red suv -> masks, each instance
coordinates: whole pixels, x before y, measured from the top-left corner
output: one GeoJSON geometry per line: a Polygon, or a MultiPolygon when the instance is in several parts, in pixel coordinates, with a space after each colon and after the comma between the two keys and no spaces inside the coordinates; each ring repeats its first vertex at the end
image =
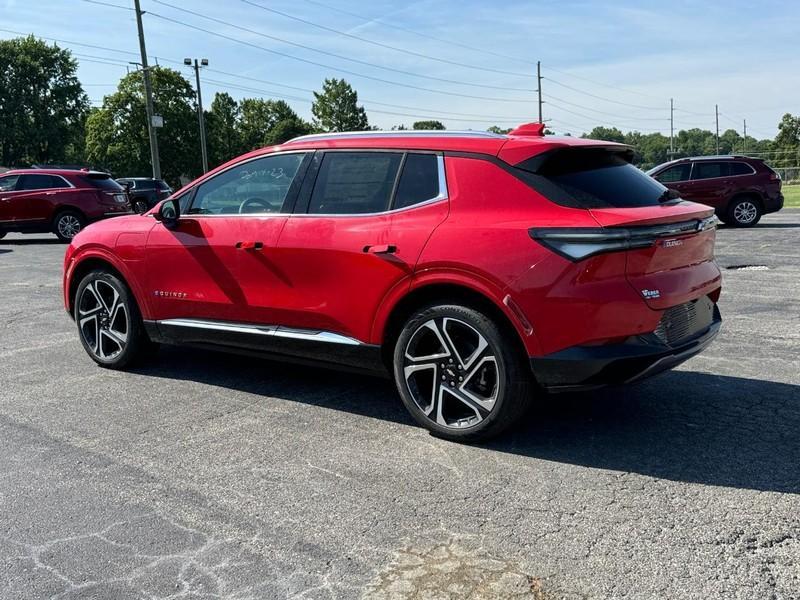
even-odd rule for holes
{"type": "Polygon", "coordinates": [[[670,368],[704,349],[718,333],[721,275],[713,258],[716,218],[709,207],[674,199],[667,189],[630,164],[633,151],[626,146],[576,138],[542,137],[542,126],[532,123],[505,135],[477,132],[376,132],[313,135],[249,153],[199,178],[147,213],[92,225],[74,239],[65,256],[64,301],[87,352],[100,365],[118,369],[149,353],[155,343],[184,344],[323,363],[391,375],[403,401],[417,421],[439,435],[453,439],[475,439],[496,434],[520,417],[537,390],[564,391],[635,381],[670,368]]]}
{"type": "Polygon", "coordinates": [[[8,232],[40,233],[53,232],[63,241],[69,241],[88,223],[109,217],[131,214],[130,205],[125,191],[109,174],[84,170],[48,169],[10,170],[0,175],[0,239],[8,232]]]}
{"type": "Polygon", "coordinates": [[[748,227],[757,224],[763,214],[780,211],[784,203],[779,175],[761,160],[742,156],[714,156],[685,158],[662,164],[647,172],[664,185],[676,191],[682,198],[712,206],[721,220],[728,224],[740,227],[748,227]]]}

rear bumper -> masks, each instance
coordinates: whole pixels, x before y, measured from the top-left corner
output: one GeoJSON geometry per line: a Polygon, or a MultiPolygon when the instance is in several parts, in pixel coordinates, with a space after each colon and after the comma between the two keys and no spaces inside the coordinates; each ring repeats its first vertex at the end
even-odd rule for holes
{"type": "Polygon", "coordinates": [[[530,358],[531,368],[538,384],[550,391],[564,391],[592,389],[609,385],[630,383],[644,379],[674,367],[703,351],[718,334],[721,324],[721,317],[718,309],[715,305],[712,323],[705,330],[679,345],[673,346],[664,343],[654,334],[635,336],[623,343],[599,346],[575,346],[546,356],[530,358]]]}
{"type": "Polygon", "coordinates": [[[782,193],[775,197],[767,198],[764,202],[764,214],[776,212],[780,210],[784,207],[784,197],[782,193]]]}

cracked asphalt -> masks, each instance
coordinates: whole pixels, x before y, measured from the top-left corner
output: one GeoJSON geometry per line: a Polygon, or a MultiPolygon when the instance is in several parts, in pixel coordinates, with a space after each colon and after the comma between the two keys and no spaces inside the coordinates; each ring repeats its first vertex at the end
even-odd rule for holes
{"type": "Polygon", "coordinates": [[[710,348],[675,371],[630,388],[544,399],[517,430],[492,443],[469,447],[435,439],[411,422],[387,381],[187,349],[164,348],[156,360],[127,374],[100,369],[85,355],[60,301],[60,269],[64,248],[49,236],[7,236],[0,247],[0,598],[503,598],[800,598],[800,210],[784,210],[750,230],[720,229],[717,254],[720,265],[761,267],[724,270],[723,331],[710,348]]]}

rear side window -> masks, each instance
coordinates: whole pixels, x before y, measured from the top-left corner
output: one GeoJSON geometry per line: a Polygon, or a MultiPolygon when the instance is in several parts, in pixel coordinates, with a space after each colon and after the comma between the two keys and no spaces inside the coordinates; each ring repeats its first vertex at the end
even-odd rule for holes
{"type": "Polygon", "coordinates": [[[93,187],[111,192],[119,192],[123,191],[123,187],[109,175],[103,174],[89,174],[82,177],[83,180],[93,187]]]}
{"type": "Polygon", "coordinates": [[[55,177],[50,175],[40,174],[29,174],[22,176],[21,184],[17,189],[24,190],[35,190],[68,187],[64,180],[59,177],[55,177]]]}
{"type": "Polygon", "coordinates": [[[402,158],[402,153],[380,152],[329,152],[324,155],[311,197],[308,212],[312,214],[360,214],[381,212],[388,209],[395,182],[402,158]]]}
{"type": "Polygon", "coordinates": [[[750,175],[754,173],[754,170],[749,164],[741,162],[734,162],[730,164],[731,175],[750,175]]]}
{"type": "Polygon", "coordinates": [[[707,179],[721,177],[727,177],[730,173],[730,168],[731,164],[726,162],[713,162],[699,161],[694,164],[694,168],[692,174],[692,179],[695,180],[707,179]]]}
{"type": "Polygon", "coordinates": [[[393,208],[403,208],[436,198],[440,192],[438,157],[433,154],[416,154],[410,153],[406,157],[394,200],[393,208]]]}
{"type": "Polygon", "coordinates": [[[604,149],[582,148],[557,150],[546,156],[538,156],[517,166],[530,174],[522,178],[553,202],[567,206],[585,208],[619,208],[652,206],[660,204],[665,199],[666,187],[629,163],[627,151],[612,151],[604,149]]]}
{"type": "Polygon", "coordinates": [[[156,185],[157,189],[163,191],[171,191],[171,189],[168,184],[164,181],[159,179],[156,183],[156,185]]]}
{"type": "Polygon", "coordinates": [[[659,182],[666,183],[684,181],[688,180],[690,175],[691,166],[688,162],[687,164],[676,165],[667,169],[660,173],[655,177],[659,182]]]}

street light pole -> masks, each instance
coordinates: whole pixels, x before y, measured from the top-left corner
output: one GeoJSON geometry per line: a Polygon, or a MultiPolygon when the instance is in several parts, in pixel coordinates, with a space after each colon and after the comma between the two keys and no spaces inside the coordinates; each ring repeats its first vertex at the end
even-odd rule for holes
{"type": "MultiPolygon", "coordinates": [[[[204,122],[204,114],[202,102],[200,79],[199,73],[201,66],[208,66],[208,59],[202,58],[198,64],[198,59],[194,59],[193,67],[195,72],[196,80],[196,86],[200,135],[201,148],[203,171],[204,174],[209,170],[208,165],[208,161],[206,137],[206,132],[204,122]]],[[[184,65],[192,66],[192,60],[187,57],[184,61],[184,65]]]]}

